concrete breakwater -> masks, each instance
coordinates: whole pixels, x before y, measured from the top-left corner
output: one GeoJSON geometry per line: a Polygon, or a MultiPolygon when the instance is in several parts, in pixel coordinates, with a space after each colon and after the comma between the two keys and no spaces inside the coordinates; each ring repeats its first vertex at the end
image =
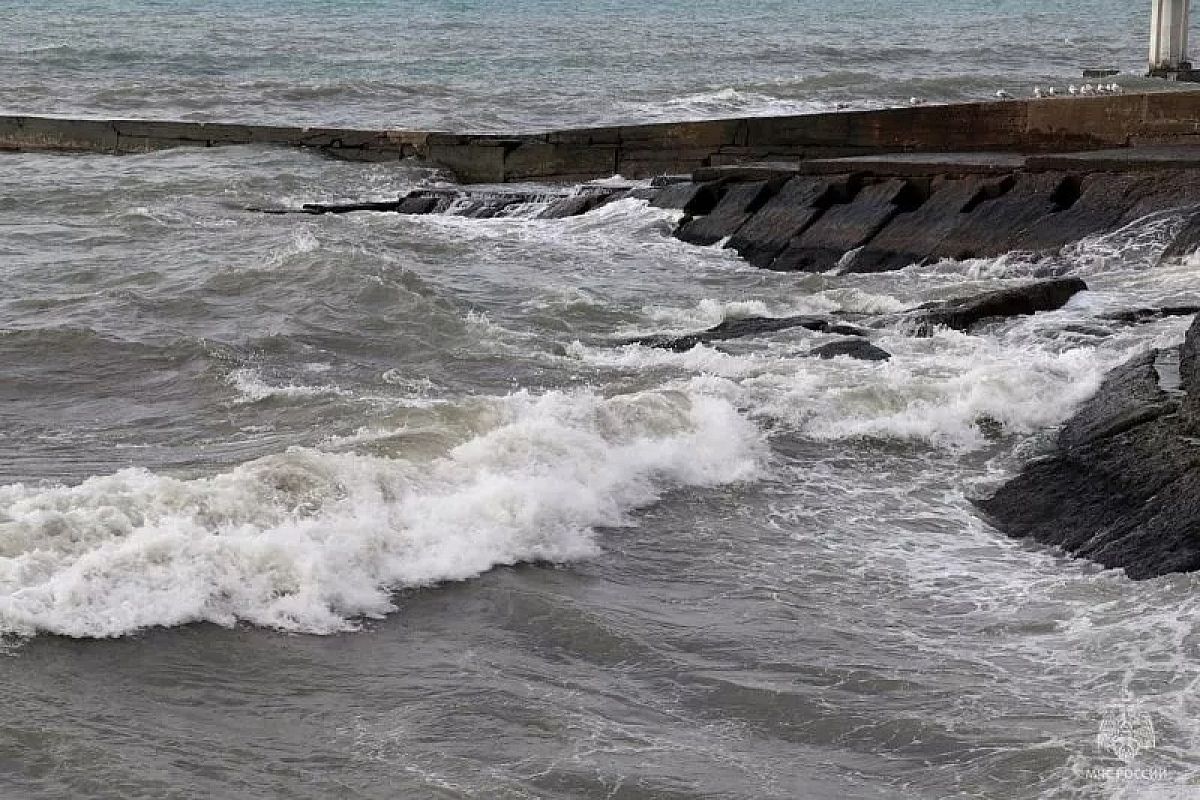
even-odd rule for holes
{"type": "Polygon", "coordinates": [[[1122,227],[1153,212],[1195,204],[1200,196],[1200,147],[1126,149],[1037,156],[1011,154],[903,155],[813,160],[791,164],[763,163],[698,169],[690,175],[659,179],[651,186],[584,185],[569,194],[549,195],[520,191],[421,189],[392,201],[307,206],[273,211],[315,214],[369,211],[485,217],[510,215],[539,202],[546,207],[536,213],[544,219],[576,216],[629,196],[650,201],[653,206],[683,211],[674,236],[701,247],[722,243],[756,266],[781,271],[881,272],[936,260],[996,257],[1015,250],[1048,253],[1086,237],[1122,227]]]}
{"type": "Polygon", "coordinates": [[[1200,92],[1170,92],[1141,94],[963,104],[804,115],[619,126],[500,135],[158,121],[61,119],[30,116],[0,116],[0,150],[53,150],[133,154],[171,147],[264,144],[314,149],[338,158],[360,161],[419,160],[448,169],[463,183],[493,183],[527,181],[574,182],[620,174],[633,179],[690,172],[696,169],[765,160],[789,161],[896,153],[998,152],[1049,153],[1200,142],[1200,92]]]}

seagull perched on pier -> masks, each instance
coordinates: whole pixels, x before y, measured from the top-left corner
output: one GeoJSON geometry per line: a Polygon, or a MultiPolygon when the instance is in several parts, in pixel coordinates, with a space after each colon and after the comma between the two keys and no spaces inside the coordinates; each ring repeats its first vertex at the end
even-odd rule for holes
{"type": "Polygon", "coordinates": [[[1036,99],[1042,99],[1045,95],[1041,87],[1036,85],[1033,91],[1033,94],[1036,99]]]}
{"type": "Polygon", "coordinates": [[[1001,89],[995,93],[995,97],[1001,100],[1009,100],[1013,97],[1010,93],[1005,90],[1001,89]]]}
{"type": "Polygon", "coordinates": [[[926,104],[927,101],[923,98],[915,97],[909,97],[909,104],[912,106],[920,106],[926,104]]]}
{"type": "Polygon", "coordinates": [[[1123,94],[1125,89],[1115,82],[1110,85],[1110,91],[1115,94],[1123,94]]]}
{"type": "Polygon", "coordinates": [[[1094,93],[1094,87],[1089,83],[1083,85],[1083,86],[1080,90],[1080,95],[1090,95],[1094,93]]]}
{"type": "Polygon", "coordinates": [[[1047,91],[1048,97],[1053,97],[1057,96],[1058,92],[1056,87],[1051,86],[1047,91]]]}
{"type": "Polygon", "coordinates": [[[1079,93],[1077,87],[1073,84],[1068,86],[1068,91],[1071,96],[1075,96],[1079,93]]]}

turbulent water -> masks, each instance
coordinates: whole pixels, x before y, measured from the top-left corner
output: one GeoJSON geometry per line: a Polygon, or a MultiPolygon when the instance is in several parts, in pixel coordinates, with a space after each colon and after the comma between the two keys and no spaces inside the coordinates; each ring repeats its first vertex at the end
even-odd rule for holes
{"type": "MultiPolygon", "coordinates": [[[[1033,454],[1115,363],[1145,347],[1179,342],[1187,319],[1124,327],[1103,320],[1114,309],[1200,302],[1193,262],[1157,263],[1181,216],[1163,213],[1043,260],[1012,256],[861,276],[779,274],[751,269],[726,250],[686,246],[669,236],[676,216],[628,199],[570,220],[357,214],[325,217],[264,217],[245,207],[391,196],[432,180],[419,169],[340,164],[299,152],[239,148],[132,156],[0,156],[0,699],[0,796],[13,797],[871,798],[1191,796],[1200,770],[1195,577],[1173,576],[1143,583],[1004,537],[980,520],[968,502],[1033,454]],[[824,336],[799,330],[676,353],[618,344],[631,335],[695,331],[741,315],[891,312],[938,297],[1051,273],[1083,276],[1092,288],[1061,311],[921,340],[884,328],[877,342],[896,356],[884,365],[804,357],[824,336]],[[1095,741],[1104,717],[1131,705],[1152,718],[1157,738],[1130,773],[1095,741]]],[[[42,2],[4,9],[2,104],[19,111],[481,127],[574,123],[886,102],[919,91],[944,99],[975,96],[1003,81],[1047,82],[1071,63],[1139,59],[1143,12],[1114,4],[919,4],[689,3],[375,3],[205,4],[99,2],[51,14],[42,2]]]]}
{"type": "MultiPolygon", "coordinates": [[[[1034,86],[1079,84],[1083,67],[1116,66],[1135,76],[1145,71],[1150,4],[1112,0],[971,0],[891,2],[880,0],[749,0],[731,5],[723,0],[585,0],[569,3],[552,0],[285,0],[182,2],[178,0],[96,0],[70,3],[24,0],[0,4],[0,112],[39,113],[486,131],[609,122],[797,112],[906,103],[914,95],[934,102],[991,98],[998,89],[1028,95],[1034,86]]],[[[1154,83],[1126,77],[1127,86],[1153,87],[1154,83]]]]}

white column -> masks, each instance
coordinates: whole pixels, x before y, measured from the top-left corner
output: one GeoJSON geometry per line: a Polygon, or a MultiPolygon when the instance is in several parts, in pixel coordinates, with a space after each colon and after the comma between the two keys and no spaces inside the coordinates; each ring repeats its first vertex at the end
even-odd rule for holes
{"type": "Polygon", "coordinates": [[[1150,72],[1175,71],[1188,66],[1188,45],[1190,0],[1153,0],[1150,54],[1150,72]]]}

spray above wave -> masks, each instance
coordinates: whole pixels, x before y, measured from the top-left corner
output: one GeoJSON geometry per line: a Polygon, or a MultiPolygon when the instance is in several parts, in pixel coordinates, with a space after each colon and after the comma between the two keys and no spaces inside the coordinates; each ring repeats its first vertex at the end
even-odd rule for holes
{"type": "Polygon", "coordinates": [[[494,404],[495,426],[431,463],[299,449],[253,461],[214,477],[182,481],[135,468],[68,487],[44,489],[16,484],[0,488],[0,630],[13,635],[47,632],[77,637],[115,637],[149,626],[171,626],[204,620],[228,626],[241,621],[290,631],[324,633],[355,628],[355,617],[376,617],[395,610],[389,591],[473,577],[497,565],[540,560],[563,562],[595,554],[594,527],[632,525],[631,511],[654,502],[664,489],[678,485],[716,486],[755,475],[762,445],[756,429],[725,402],[678,392],[652,392],[602,399],[592,393],[550,393],[537,398],[520,392],[494,404]]]}

